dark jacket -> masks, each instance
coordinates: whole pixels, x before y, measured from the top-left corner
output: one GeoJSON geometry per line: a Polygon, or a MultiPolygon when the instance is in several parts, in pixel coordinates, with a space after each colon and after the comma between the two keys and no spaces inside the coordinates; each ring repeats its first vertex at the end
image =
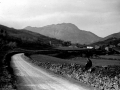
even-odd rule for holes
{"type": "Polygon", "coordinates": [[[88,60],[85,66],[85,70],[89,70],[92,66],[92,62],[88,57],[88,60]]]}

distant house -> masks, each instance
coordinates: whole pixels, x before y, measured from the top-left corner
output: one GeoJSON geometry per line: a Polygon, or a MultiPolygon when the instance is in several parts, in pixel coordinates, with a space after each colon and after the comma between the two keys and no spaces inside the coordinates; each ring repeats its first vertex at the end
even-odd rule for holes
{"type": "Polygon", "coordinates": [[[91,46],[87,46],[87,49],[93,49],[93,47],[91,46]]]}
{"type": "Polygon", "coordinates": [[[72,44],[69,46],[67,47],[74,48],[78,48],[76,44],[72,44]]]}
{"type": "Polygon", "coordinates": [[[94,46],[95,49],[99,49],[101,47],[97,45],[94,46]]]}
{"type": "Polygon", "coordinates": [[[109,51],[109,47],[106,46],[105,49],[107,51],[109,51]]]}

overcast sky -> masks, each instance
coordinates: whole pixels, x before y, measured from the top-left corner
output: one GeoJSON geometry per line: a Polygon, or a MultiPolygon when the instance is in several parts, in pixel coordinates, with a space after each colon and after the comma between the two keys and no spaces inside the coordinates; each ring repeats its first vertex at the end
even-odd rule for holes
{"type": "Polygon", "coordinates": [[[108,35],[112,33],[119,32],[120,30],[120,0],[0,0],[0,24],[2,24],[10,27],[19,28],[23,28],[27,26],[30,26],[39,27],[52,24],[63,23],[72,23],[76,25],[80,29],[93,32],[99,36],[103,37],[108,35]]]}

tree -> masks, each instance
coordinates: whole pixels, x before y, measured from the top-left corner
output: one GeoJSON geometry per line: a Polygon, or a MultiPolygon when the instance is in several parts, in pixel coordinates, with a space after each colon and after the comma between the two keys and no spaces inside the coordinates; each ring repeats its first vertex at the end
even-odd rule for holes
{"type": "Polygon", "coordinates": [[[6,45],[12,48],[15,48],[17,45],[17,43],[15,42],[10,42],[6,45]]]}
{"type": "Polygon", "coordinates": [[[63,43],[63,46],[70,46],[71,45],[71,41],[67,41],[63,43]]]}

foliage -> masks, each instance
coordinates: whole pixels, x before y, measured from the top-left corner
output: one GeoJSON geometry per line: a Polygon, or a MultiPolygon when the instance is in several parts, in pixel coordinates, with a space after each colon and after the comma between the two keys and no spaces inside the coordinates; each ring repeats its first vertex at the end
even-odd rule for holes
{"type": "Polygon", "coordinates": [[[64,41],[62,45],[65,46],[70,46],[71,45],[71,41],[66,41],[65,43],[64,41]]]}

